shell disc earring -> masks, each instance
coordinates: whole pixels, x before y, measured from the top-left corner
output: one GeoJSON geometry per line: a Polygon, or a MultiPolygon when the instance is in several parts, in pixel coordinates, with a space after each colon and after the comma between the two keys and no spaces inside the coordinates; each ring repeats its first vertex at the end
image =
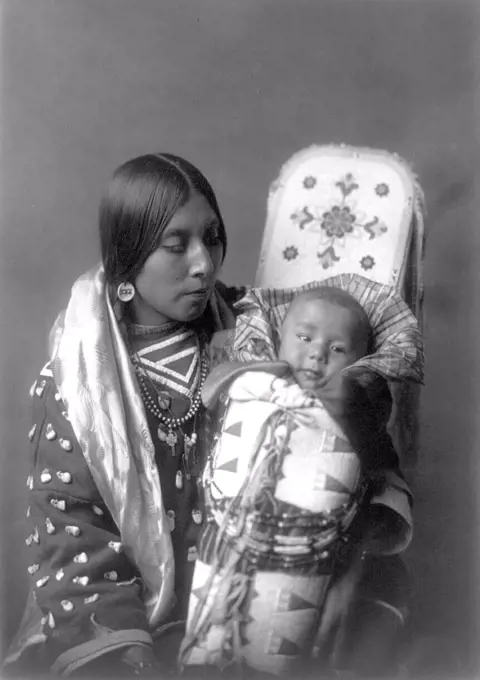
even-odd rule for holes
{"type": "Polygon", "coordinates": [[[122,302],[128,302],[132,300],[135,294],[135,288],[131,283],[127,282],[122,282],[117,289],[117,295],[118,299],[122,302]]]}

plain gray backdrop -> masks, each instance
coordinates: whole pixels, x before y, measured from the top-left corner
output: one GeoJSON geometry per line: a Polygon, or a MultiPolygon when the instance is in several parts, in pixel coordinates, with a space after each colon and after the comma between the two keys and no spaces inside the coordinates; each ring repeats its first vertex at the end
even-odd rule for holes
{"type": "Polygon", "coordinates": [[[475,134],[475,45],[479,12],[475,2],[420,0],[2,0],[2,28],[0,313],[1,317],[1,548],[2,640],[9,640],[21,614],[27,581],[24,516],[28,468],[29,388],[46,359],[47,335],[57,313],[66,302],[74,279],[98,260],[96,208],[111,171],[124,160],[144,152],[169,151],[185,156],[204,171],[216,190],[228,229],[229,249],[222,278],[229,283],[253,283],[264,222],[268,186],[290,155],[309,144],[339,142],[384,148],[400,153],[412,163],[426,192],[429,213],[426,264],[426,386],[422,397],[420,458],[414,476],[417,529],[407,560],[415,579],[412,621],[419,632],[442,641],[435,654],[440,667],[467,675],[478,661],[478,523],[477,496],[479,341],[478,275],[480,246],[474,191],[478,162],[475,134]]]}

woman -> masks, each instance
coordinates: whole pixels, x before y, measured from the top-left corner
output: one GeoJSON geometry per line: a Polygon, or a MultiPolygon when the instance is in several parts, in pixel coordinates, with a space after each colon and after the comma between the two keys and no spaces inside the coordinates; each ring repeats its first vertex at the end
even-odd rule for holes
{"type": "MultiPolygon", "coordinates": [[[[202,428],[200,393],[208,368],[207,348],[212,332],[235,325],[229,303],[242,292],[215,283],[226,252],[225,228],[213,190],[204,176],[187,161],[169,154],[151,154],[126,162],[114,174],[99,211],[102,264],[76,281],[66,312],[60,315],[51,334],[50,359],[32,389],[34,418],[29,437],[31,443],[30,506],[27,511],[32,530],[28,538],[32,592],[20,632],[7,661],[20,663],[20,668],[92,675],[106,668],[110,674],[149,672],[156,662],[152,653],[152,630],[184,618],[198,528],[202,518],[197,482],[201,456],[199,432],[202,428]]],[[[164,631],[160,664],[169,650],[171,660],[175,659],[175,648],[164,631]]]]}
{"type": "Polygon", "coordinates": [[[31,527],[27,540],[32,587],[24,618],[5,665],[22,676],[33,671],[91,677],[105,674],[115,677],[150,674],[175,667],[177,651],[182,636],[202,508],[197,481],[204,462],[208,430],[199,396],[209,368],[208,347],[214,332],[234,327],[233,304],[244,290],[227,288],[216,281],[226,250],[226,233],[214,192],[205,177],[187,161],[169,154],[149,154],[125,163],[114,174],[100,208],[101,265],[81,277],[74,285],[67,309],[58,318],[50,337],[50,358],[32,388],[33,422],[29,435],[31,449],[30,504],[27,513],[31,527]]]}

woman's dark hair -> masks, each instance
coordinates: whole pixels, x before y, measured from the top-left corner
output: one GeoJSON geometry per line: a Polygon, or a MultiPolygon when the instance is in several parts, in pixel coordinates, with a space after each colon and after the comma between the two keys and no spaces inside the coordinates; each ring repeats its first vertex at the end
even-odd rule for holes
{"type": "Polygon", "coordinates": [[[194,191],[203,195],[219,219],[224,258],[227,242],[224,224],[214,192],[209,182],[197,168],[182,158],[164,153],[140,156],[125,163],[115,171],[100,206],[99,224],[101,251],[107,282],[115,285],[123,281],[134,282],[147,259],[158,246],[162,233],[178,209],[185,205],[194,191]]]}

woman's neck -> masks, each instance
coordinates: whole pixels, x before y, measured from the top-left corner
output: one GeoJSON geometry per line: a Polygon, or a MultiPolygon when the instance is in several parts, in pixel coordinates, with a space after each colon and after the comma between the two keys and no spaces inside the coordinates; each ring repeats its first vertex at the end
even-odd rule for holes
{"type": "Polygon", "coordinates": [[[181,329],[186,325],[181,322],[173,320],[167,320],[160,324],[152,325],[148,324],[140,324],[132,322],[127,322],[129,334],[133,336],[139,336],[166,335],[181,329]]]}

